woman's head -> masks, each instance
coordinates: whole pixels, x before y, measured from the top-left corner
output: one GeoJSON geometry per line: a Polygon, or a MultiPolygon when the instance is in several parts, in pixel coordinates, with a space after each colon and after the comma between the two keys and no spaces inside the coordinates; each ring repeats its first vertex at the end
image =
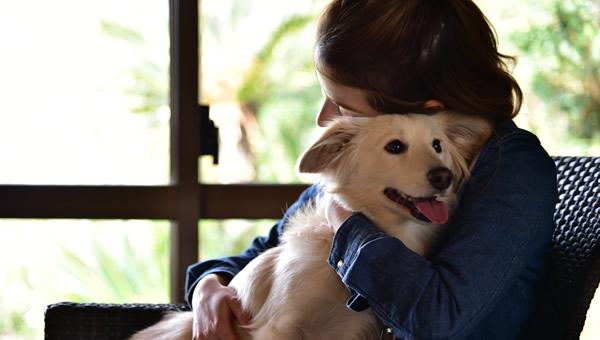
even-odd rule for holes
{"type": "Polygon", "coordinates": [[[513,118],[520,108],[522,96],[520,88],[508,71],[504,61],[509,58],[498,52],[494,33],[486,19],[477,6],[470,0],[334,0],[325,10],[319,24],[315,57],[316,68],[320,74],[341,85],[363,89],[367,95],[367,102],[377,111],[387,113],[418,112],[423,110],[424,103],[431,99],[439,100],[448,108],[483,117],[496,124],[513,118]]]}

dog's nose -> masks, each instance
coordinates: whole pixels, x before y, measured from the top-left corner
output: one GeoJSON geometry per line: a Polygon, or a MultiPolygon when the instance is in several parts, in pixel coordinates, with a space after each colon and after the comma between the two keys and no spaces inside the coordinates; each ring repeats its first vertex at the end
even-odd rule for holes
{"type": "Polygon", "coordinates": [[[428,180],[433,187],[439,190],[443,190],[447,188],[451,185],[452,181],[452,174],[449,169],[442,167],[431,169],[427,175],[428,180]]]}

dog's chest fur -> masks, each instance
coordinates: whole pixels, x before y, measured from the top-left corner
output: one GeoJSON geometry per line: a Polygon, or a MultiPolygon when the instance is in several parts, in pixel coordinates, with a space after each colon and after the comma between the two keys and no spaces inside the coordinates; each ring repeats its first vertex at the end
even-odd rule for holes
{"type": "Polygon", "coordinates": [[[362,312],[355,312],[346,307],[346,302],[350,296],[348,290],[327,262],[334,234],[332,232],[325,217],[323,202],[318,198],[313,205],[307,205],[291,217],[282,236],[282,245],[266,251],[251,263],[233,279],[230,285],[238,290],[244,308],[254,316],[249,329],[253,339],[355,339],[376,339],[379,332],[379,322],[370,309],[362,312]]]}

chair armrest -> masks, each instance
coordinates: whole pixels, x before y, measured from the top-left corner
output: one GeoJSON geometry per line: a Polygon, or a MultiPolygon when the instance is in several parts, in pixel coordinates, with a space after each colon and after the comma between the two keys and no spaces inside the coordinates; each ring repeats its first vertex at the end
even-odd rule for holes
{"type": "Polygon", "coordinates": [[[177,311],[190,310],[186,304],[91,304],[69,303],[64,302],[50,305],[45,310],[45,340],[72,339],[84,339],[88,340],[103,339],[125,340],[136,332],[153,324],[160,320],[164,314],[170,311],[177,311]]]}

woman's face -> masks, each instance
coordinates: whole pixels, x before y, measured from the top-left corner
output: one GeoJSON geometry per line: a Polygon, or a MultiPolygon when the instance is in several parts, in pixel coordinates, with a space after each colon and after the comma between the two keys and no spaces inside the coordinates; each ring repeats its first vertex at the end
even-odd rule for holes
{"type": "Polygon", "coordinates": [[[338,116],[372,117],[382,114],[375,110],[367,103],[365,91],[357,88],[342,85],[335,82],[323,75],[317,72],[317,76],[324,96],[324,101],[317,117],[317,125],[321,127],[325,126],[327,122],[338,116]]]}
{"type": "MultiPolygon", "coordinates": [[[[325,127],[327,122],[338,116],[369,117],[374,117],[383,113],[374,109],[368,104],[366,92],[360,89],[339,84],[326,77],[317,71],[317,75],[324,97],[324,101],[316,119],[318,127],[325,127]]],[[[444,105],[441,101],[431,99],[424,103],[424,108],[434,108],[443,109],[444,105]]]]}

